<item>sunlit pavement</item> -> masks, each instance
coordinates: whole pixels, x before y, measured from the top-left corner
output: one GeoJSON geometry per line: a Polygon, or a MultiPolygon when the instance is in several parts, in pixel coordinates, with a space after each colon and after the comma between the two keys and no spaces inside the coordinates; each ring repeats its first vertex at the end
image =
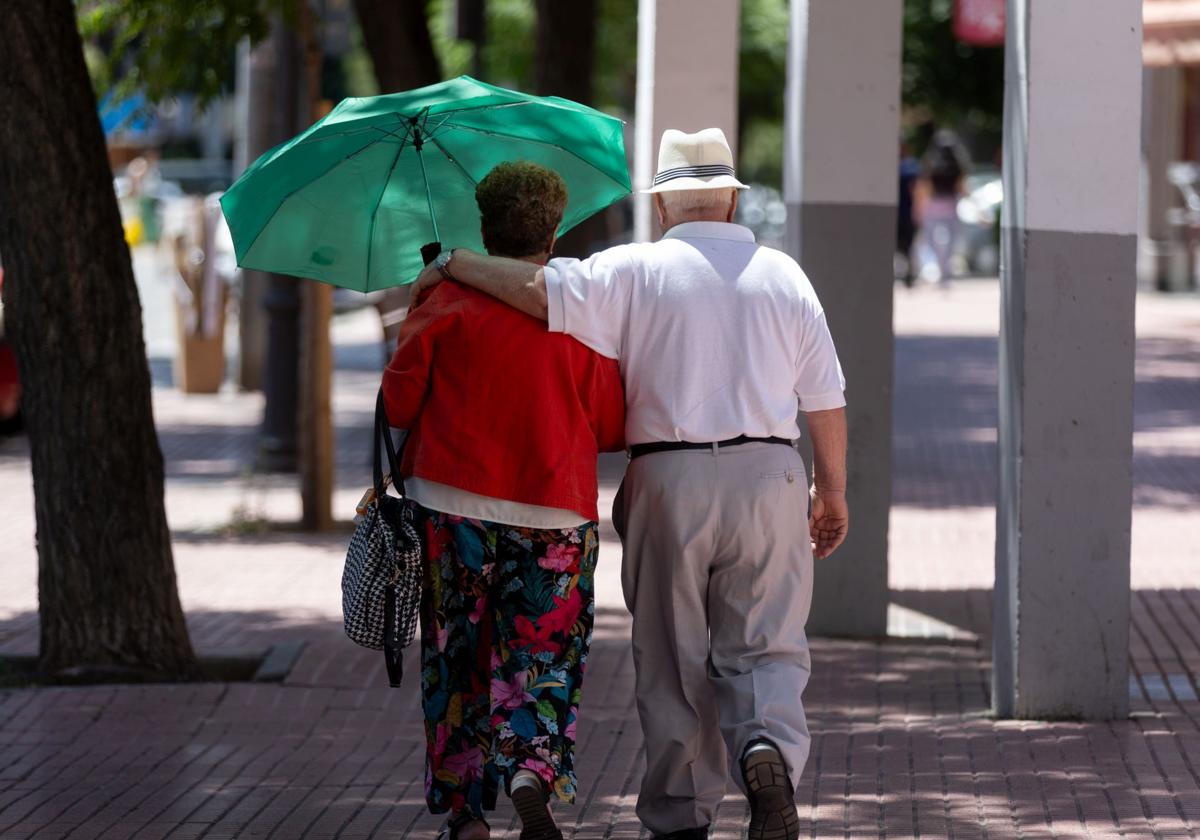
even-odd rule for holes
{"type": "MultiPolygon", "coordinates": [[[[1195,837],[1200,819],[1200,365],[1200,298],[1140,296],[1133,545],[1132,717],[1106,724],[995,722],[988,717],[990,597],[994,537],[997,289],[994,282],[974,281],[943,288],[896,290],[895,504],[891,532],[892,639],[879,643],[816,640],[813,681],[806,698],[815,745],[798,797],[808,837],[1099,838],[1195,837]]],[[[266,526],[299,516],[293,479],[256,476],[247,471],[262,403],[257,395],[188,396],[158,386],[154,405],[168,467],[167,497],[181,591],[195,645],[203,653],[253,652],[296,640],[306,644],[284,682],[0,690],[0,838],[433,837],[439,821],[424,814],[421,775],[422,739],[415,684],[388,690],[378,655],[356,648],[341,635],[339,579],[347,531],[313,537],[266,526]]],[[[619,548],[607,522],[598,589],[599,610],[579,740],[580,802],[558,813],[577,838],[638,838],[633,808],[641,765],[626,617],[618,588],[619,548]]],[[[36,651],[36,562],[29,460],[22,440],[0,443],[0,654],[36,651]]],[[[366,310],[338,318],[335,399],[338,453],[336,511],[347,520],[367,478],[369,426],[382,355],[374,312],[366,310]]],[[[170,318],[161,287],[143,288],[156,380],[166,377],[170,318]]],[[[713,837],[740,838],[747,808],[733,794],[720,809],[713,837]]],[[[601,510],[608,509],[622,463],[606,460],[601,510]]],[[[494,836],[516,838],[510,811],[493,820],[494,836]]]]}

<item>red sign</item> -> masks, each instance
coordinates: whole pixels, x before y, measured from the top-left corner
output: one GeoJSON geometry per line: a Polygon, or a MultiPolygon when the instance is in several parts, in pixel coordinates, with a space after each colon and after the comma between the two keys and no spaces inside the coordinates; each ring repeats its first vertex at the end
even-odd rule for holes
{"type": "Polygon", "coordinates": [[[1006,0],[956,0],[954,20],[954,31],[957,38],[966,43],[977,46],[1003,46],[1005,35],[1005,14],[1006,0]]]}

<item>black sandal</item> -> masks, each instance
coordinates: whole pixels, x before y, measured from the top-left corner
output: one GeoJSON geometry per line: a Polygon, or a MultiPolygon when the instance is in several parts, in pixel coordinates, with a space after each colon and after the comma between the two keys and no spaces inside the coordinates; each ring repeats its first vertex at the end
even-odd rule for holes
{"type": "Polygon", "coordinates": [[[458,840],[459,831],[467,825],[474,822],[482,822],[490,834],[490,825],[484,817],[472,815],[464,810],[450,816],[437,836],[438,840],[458,840]]]}
{"type": "Polygon", "coordinates": [[[534,774],[532,780],[528,781],[522,780],[510,785],[510,797],[522,825],[520,840],[563,840],[563,834],[554,821],[549,808],[547,791],[544,782],[534,774]]]}

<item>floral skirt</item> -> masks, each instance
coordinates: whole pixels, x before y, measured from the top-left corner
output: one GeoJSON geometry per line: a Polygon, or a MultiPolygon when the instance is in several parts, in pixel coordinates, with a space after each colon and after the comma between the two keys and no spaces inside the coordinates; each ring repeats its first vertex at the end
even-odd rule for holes
{"type": "Polygon", "coordinates": [[[431,813],[466,810],[476,816],[495,807],[498,790],[506,790],[513,775],[522,768],[536,772],[558,799],[573,803],[576,789],[573,750],[582,682],[594,619],[593,578],[598,552],[598,526],[593,522],[576,529],[542,530],[468,519],[420,508],[426,539],[426,583],[421,612],[422,644],[422,695],[427,743],[426,798],[431,813]]]}

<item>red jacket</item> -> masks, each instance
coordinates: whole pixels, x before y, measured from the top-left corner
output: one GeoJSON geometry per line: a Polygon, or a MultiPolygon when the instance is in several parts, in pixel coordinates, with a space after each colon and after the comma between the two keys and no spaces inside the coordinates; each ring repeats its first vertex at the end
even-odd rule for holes
{"type": "Polygon", "coordinates": [[[384,401],[391,426],[409,429],[412,436],[403,457],[402,472],[474,493],[526,504],[571,510],[597,521],[597,452],[623,449],[624,397],[617,361],[601,356],[566,335],[549,333],[543,323],[459,283],[442,282],[416,303],[402,326],[397,349],[383,376],[384,401]]]}

